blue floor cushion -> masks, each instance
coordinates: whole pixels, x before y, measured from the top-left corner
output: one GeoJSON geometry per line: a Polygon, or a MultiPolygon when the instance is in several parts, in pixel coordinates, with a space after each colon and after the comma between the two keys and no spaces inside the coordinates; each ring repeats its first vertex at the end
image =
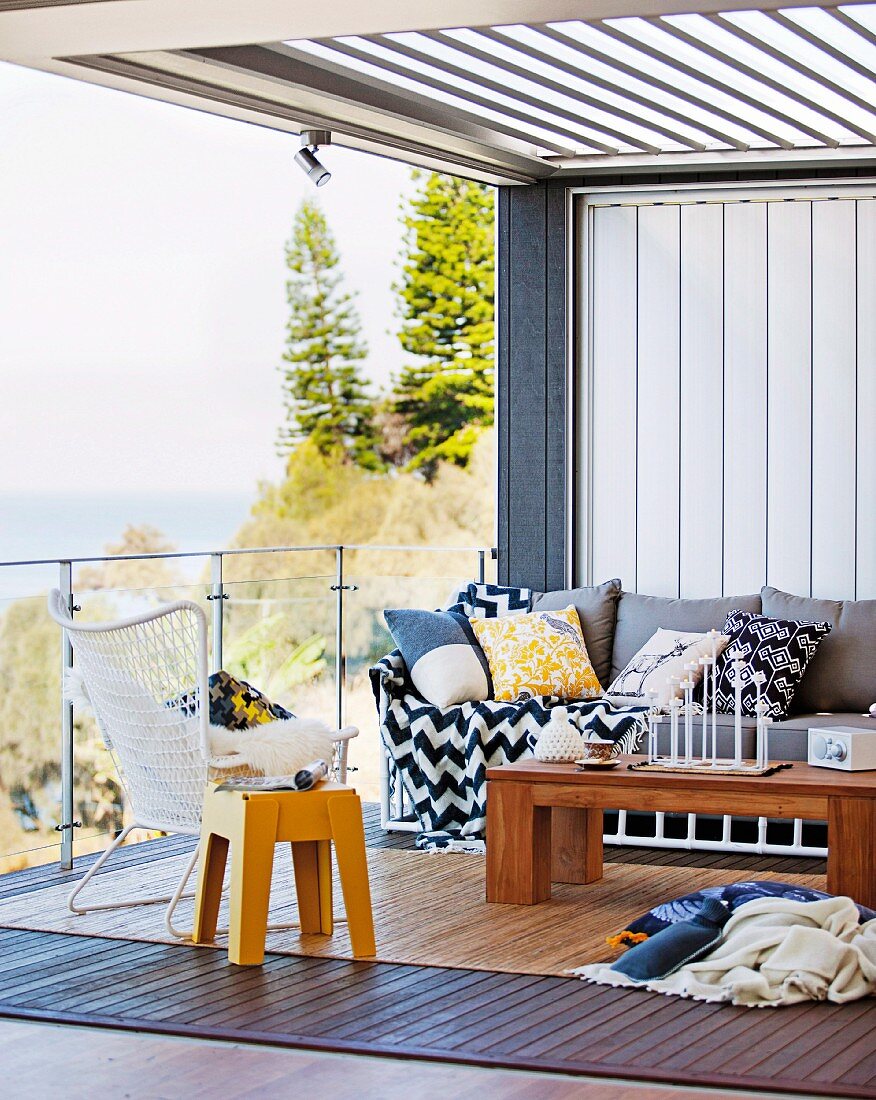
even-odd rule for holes
{"type": "Polygon", "coordinates": [[[690,918],[670,924],[626,952],[611,966],[611,970],[624,974],[633,981],[646,982],[666,978],[685,965],[707,954],[722,940],[724,927],[731,914],[730,907],[713,897],[705,897],[698,912],[690,918]]]}
{"type": "MultiPolygon", "coordinates": [[[[689,920],[700,913],[709,898],[725,904],[731,914],[747,902],[766,897],[786,898],[794,901],[805,902],[823,900],[833,895],[809,887],[768,880],[756,880],[706,888],[656,906],[630,923],[617,934],[608,937],[607,942],[612,946],[631,946],[642,942],[674,924],[689,920]]],[[[876,918],[876,912],[858,904],[861,922],[876,918]]]]}

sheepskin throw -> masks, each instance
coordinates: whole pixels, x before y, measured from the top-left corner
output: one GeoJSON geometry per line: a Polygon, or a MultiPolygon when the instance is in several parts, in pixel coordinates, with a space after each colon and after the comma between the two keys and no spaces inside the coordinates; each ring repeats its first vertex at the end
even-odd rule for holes
{"type": "Polygon", "coordinates": [[[333,731],[325,724],[317,720],[300,718],[289,718],[258,725],[244,731],[228,729],[222,726],[210,725],[209,735],[214,777],[227,776],[229,767],[257,775],[290,775],[319,759],[331,762],[333,747],[333,731]]]}

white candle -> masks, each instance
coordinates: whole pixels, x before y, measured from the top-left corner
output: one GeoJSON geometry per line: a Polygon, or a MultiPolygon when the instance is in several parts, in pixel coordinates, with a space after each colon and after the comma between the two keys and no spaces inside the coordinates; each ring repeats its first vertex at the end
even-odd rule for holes
{"type": "Polygon", "coordinates": [[[670,762],[672,766],[677,766],[678,762],[679,718],[679,710],[681,702],[677,696],[673,696],[669,701],[670,713],[670,762]]]}
{"type": "Polygon", "coordinates": [[[761,696],[761,687],[766,679],[764,673],[755,673],[752,678],[755,688],[756,739],[756,768],[765,768],[764,757],[764,720],[766,708],[761,696]]]}
{"type": "Polygon", "coordinates": [[[716,677],[717,667],[717,641],[720,636],[719,632],[713,629],[708,633],[711,640],[711,653],[710,660],[712,711],[712,765],[716,767],[717,761],[717,681],[716,677]]]}
{"type": "Polygon", "coordinates": [[[769,728],[772,723],[773,719],[765,714],[762,719],[763,733],[763,760],[762,767],[766,769],[769,765],[769,728]]]}
{"type": "MultiPolygon", "coordinates": [[[[685,726],[685,763],[689,764],[693,763],[693,730],[692,697],[695,683],[689,674],[681,684],[684,694],[685,726]]],[[[698,667],[695,663],[684,666],[689,671],[698,667]]]]}
{"type": "Polygon", "coordinates": [[[699,663],[702,667],[703,671],[702,679],[703,691],[702,714],[702,734],[701,757],[702,763],[706,763],[708,754],[708,721],[709,699],[709,668],[710,658],[706,656],[700,658],[699,663]]]}
{"type": "Polygon", "coordinates": [[[657,704],[658,693],[652,690],[646,693],[649,700],[649,706],[647,719],[648,725],[648,762],[653,763],[657,756],[657,728],[658,718],[660,713],[657,704]]]}
{"type": "Polygon", "coordinates": [[[741,650],[735,648],[731,656],[733,662],[734,680],[734,767],[740,767],[742,760],[742,704],[741,700],[742,688],[742,675],[741,671],[744,666],[743,656],[741,650]]]}

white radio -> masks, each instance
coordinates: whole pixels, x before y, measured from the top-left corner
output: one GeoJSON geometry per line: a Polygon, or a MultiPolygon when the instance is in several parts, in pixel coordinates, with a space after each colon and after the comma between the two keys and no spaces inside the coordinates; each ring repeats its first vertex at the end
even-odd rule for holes
{"type": "Polygon", "coordinates": [[[876,728],[858,728],[842,726],[823,728],[810,728],[808,732],[808,763],[812,765],[850,771],[876,770],[876,728]]]}

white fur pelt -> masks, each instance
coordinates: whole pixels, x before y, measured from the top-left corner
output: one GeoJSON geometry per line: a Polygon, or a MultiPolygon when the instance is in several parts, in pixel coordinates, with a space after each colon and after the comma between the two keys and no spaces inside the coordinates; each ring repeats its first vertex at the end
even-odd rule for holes
{"type": "MultiPolygon", "coordinates": [[[[245,767],[259,775],[289,775],[320,759],[332,763],[333,731],[324,723],[316,719],[290,718],[276,720],[242,730],[233,730],[211,724],[209,731],[210,752],[213,757],[223,757],[222,766],[245,767]]],[[[219,763],[214,759],[214,767],[219,763]]]]}

